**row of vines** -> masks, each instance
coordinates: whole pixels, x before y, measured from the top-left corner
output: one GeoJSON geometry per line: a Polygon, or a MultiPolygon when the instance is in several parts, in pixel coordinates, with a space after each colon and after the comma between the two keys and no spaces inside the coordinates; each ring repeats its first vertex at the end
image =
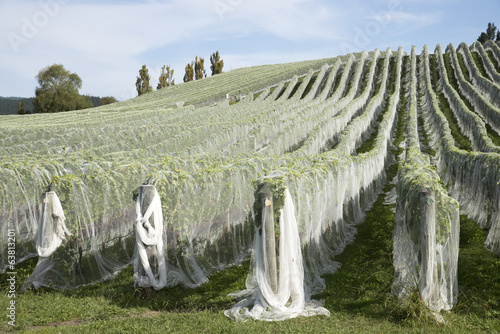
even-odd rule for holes
{"type": "MultiPolygon", "coordinates": [[[[62,290],[113,278],[119,270],[134,263],[136,285],[159,288],[181,284],[192,288],[206,282],[211,274],[251,257],[253,265],[268,268],[269,250],[260,253],[265,219],[273,221],[280,284],[285,284],[285,272],[302,272],[303,283],[288,283],[288,297],[278,298],[281,309],[288,303],[290,291],[301,290],[306,301],[324,289],[323,274],[335,272],[339,265],[334,258],[355,238],[356,228],[387,182],[396,182],[396,218],[394,236],[395,293],[404,298],[417,288],[432,310],[450,309],[457,301],[458,215],[460,210],[489,232],[485,247],[500,256],[500,48],[494,43],[448,46],[444,53],[439,45],[431,55],[426,46],[418,56],[414,47],[408,55],[402,49],[367,52],[320,60],[240,69],[195,82],[174,86],[130,100],[92,109],[48,115],[4,116],[0,119],[0,268],[2,272],[29,258],[39,257],[37,266],[23,286],[48,286],[62,290]],[[391,148],[398,116],[407,117],[403,155],[393,156],[391,148]],[[394,159],[401,165],[396,180],[386,180],[385,167],[394,159]],[[8,257],[9,238],[16,232],[16,260],[8,257]],[[285,243],[293,239],[297,248],[286,248],[285,243]],[[283,221],[294,221],[292,231],[283,221]],[[154,189],[149,198],[144,189],[154,189]],[[263,193],[273,196],[260,200],[263,193]]],[[[247,281],[248,295],[260,279],[256,268],[247,281]]],[[[294,312],[313,312],[291,298],[294,312]]],[[[236,308],[227,312],[233,318],[252,316],[236,308]]],[[[262,316],[278,320],[289,310],[262,316]]],[[[313,303],[308,305],[321,314],[328,313],[313,303]]]]}

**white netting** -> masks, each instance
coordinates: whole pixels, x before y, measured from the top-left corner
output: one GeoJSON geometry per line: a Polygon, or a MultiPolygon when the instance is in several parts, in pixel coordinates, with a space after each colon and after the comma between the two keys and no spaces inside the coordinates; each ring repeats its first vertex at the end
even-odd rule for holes
{"type": "Polygon", "coordinates": [[[470,140],[475,151],[500,153],[500,147],[495,146],[490,138],[488,137],[486,128],[484,123],[480,117],[469,109],[459,95],[453,88],[449,82],[448,75],[445,65],[441,48],[438,44],[435,51],[435,55],[438,61],[441,76],[438,85],[448,100],[451,109],[458,122],[459,127],[462,131],[470,140]]]}
{"type": "MultiPolygon", "coordinates": [[[[300,316],[327,315],[331,313],[314,301],[306,302],[304,288],[304,268],[302,260],[301,246],[293,203],[288,189],[286,189],[284,203],[279,220],[280,235],[279,240],[279,269],[277,291],[273,290],[271,279],[268,274],[270,265],[264,244],[267,237],[265,228],[261,227],[255,231],[251,270],[246,282],[247,289],[241,292],[232,295],[238,298],[244,298],[240,302],[225,312],[226,316],[239,320],[245,321],[251,318],[258,320],[274,321],[283,320],[300,316]]],[[[265,210],[261,221],[267,219],[265,210]]]]}
{"type": "MultiPolygon", "coordinates": [[[[0,155],[11,162],[0,165],[0,216],[3,236],[10,221],[25,236],[19,253],[36,254],[35,237],[41,210],[38,206],[41,191],[50,183],[59,196],[66,218],[65,223],[70,234],[63,246],[48,239],[44,247],[51,250],[49,256],[42,258],[25,286],[51,286],[58,289],[71,288],[111,278],[122,268],[135,262],[136,285],[158,288],[182,284],[191,288],[206,282],[211,274],[243,261],[254,247],[261,248],[256,231],[254,181],[263,176],[280,175],[289,192],[283,212],[278,261],[280,295],[270,294],[263,272],[252,268],[246,308],[241,304],[240,311],[270,320],[315,313],[326,314],[317,304],[307,304],[309,297],[325,288],[323,273],[332,273],[341,265],[334,259],[354,239],[356,228],[384,185],[386,163],[391,160],[390,145],[402,93],[407,90],[402,73],[409,73],[401,47],[395,56],[389,49],[383,54],[378,51],[297,65],[278,65],[229,73],[169,88],[109,107],[52,115],[29,115],[21,121],[9,117],[2,120],[0,131],[0,155]],[[142,205],[143,195],[137,194],[138,184],[154,184],[158,192],[150,205],[142,205]],[[240,101],[218,101],[224,95],[247,96],[240,101]],[[287,250],[284,233],[296,248],[287,250]],[[186,101],[186,107],[174,109],[176,101],[186,101]],[[290,215],[292,198],[296,213],[290,215]],[[288,269],[293,279],[285,278],[288,269]],[[257,290],[257,279],[263,282],[257,290]],[[295,220],[297,225],[285,223],[295,220]]],[[[500,166],[497,153],[461,152],[454,145],[430,83],[429,57],[425,51],[421,64],[421,114],[435,150],[438,169],[451,194],[457,196],[465,212],[490,229],[488,248],[498,251],[500,245],[498,173],[500,166]]],[[[437,182],[435,175],[429,172],[429,162],[418,153],[418,135],[409,135],[398,203],[402,227],[418,222],[417,216],[404,210],[415,208],[419,191],[437,182]],[[419,188],[408,188],[412,180],[419,180],[419,188]]],[[[452,102],[452,107],[479,148],[488,149],[483,129],[475,123],[477,118],[466,112],[451,87],[445,87],[443,62],[438,58],[437,75],[442,77],[441,87],[452,102]]],[[[486,123],[498,123],[498,111],[491,108],[491,85],[472,86],[457,75],[460,89],[465,91],[486,123]]],[[[414,251],[402,259],[401,266],[411,263],[418,267],[417,237],[403,228],[399,240],[414,251]]],[[[439,239],[436,243],[436,259],[451,264],[450,242],[439,239]]],[[[455,267],[438,264],[437,275],[441,281],[455,267]]],[[[451,203],[438,188],[436,211],[451,203]]],[[[404,283],[418,276],[418,269],[407,269],[400,277],[404,283]]],[[[255,252],[253,264],[266,267],[266,254],[255,252]]],[[[436,230],[436,238],[442,238],[445,228],[436,230]]],[[[458,73],[456,54],[450,61],[458,73]]],[[[439,226],[446,226],[447,220],[438,217],[439,226]]],[[[448,298],[444,308],[452,304],[453,296],[448,298]]],[[[442,289],[453,291],[452,284],[442,289]]]]}
{"type": "Polygon", "coordinates": [[[461,43],[457,49],[457,51],[463,56],[464,62],[469,72],[471,81],[477,89],[482,94],[491,101],[491,103],[497,107],[500,107],[500,85],[487,79],[482,75],[477,66],[472,56],[468,46],[464,43],[461,43]]]}
{"type": "Polygon", "coordinates": [[[496,254],[500,254],[500,240],[497,233],[500,222],[500,155],[492,153],[467,152],[457,148],[446,118],[440,109],[438,100],[431,83],[431,70],[427,48],[424,47],[420,73],[423,98],[421,103],[424,125],[430,137],[431,144],[436,151],[436,163],[443,182],[447,185],[449,193],[459,202],[462,211],[477,222],[481,228],[489,228],[490,232],[485,244],[490,251],[496,254]]]}
{"type": "Polygon", "coordinates": [[[474,106],[475,110],[484,120],[487,123],[500,135],[500,109],[495,106],[486,98],[471,84],[465,79],[464,74],[461,69],[456,51],[452,44],[449,44],[445,51],[450,55],[453,68],[456,75],[460,91],[470,102],[474,106]]]}
{"type": "Polygon", "coordinates": [[[429,308],[434,311],[449,310],[457,303],[458,289],[458,278],[457,273],[458,261],[459,215],[458,203],[452,198],[448,196],[436,172],[429,163],[429,158],[420,152],[417,116],[417,75],[415,47],[413,47],[411,55],[410,90],[408,98],[407,154],[404,162],[400,167],[397,178],[397,193],[396,218],[393,238],[394,242],[394,257],[395,277],[393,285],[394,293],[406,302],[416,291],[429,308]]]}
{"type": "Polygon", "coordinates": [[[486,72],[489,77],[493,82],[500,83],[500,74],[491,61],[481,43],[477,41],[476,41],[469,47],[470,51],[472,51],[477,52],[484,66],[484,68],[486,72]]]}

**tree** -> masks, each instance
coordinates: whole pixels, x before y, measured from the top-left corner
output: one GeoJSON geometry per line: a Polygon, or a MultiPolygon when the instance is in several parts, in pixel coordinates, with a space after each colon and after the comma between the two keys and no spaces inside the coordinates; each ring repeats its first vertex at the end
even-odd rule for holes
{"type": "Polygon", "coordinates": [[[496,38],[496,42],[500,42],[500,28],[497,32],[496,38]]]}
{"type": "Polygon", "coordinates": [[[149,85],[150,79],[146,65],[143,65],[141,69],[139,71],[139,76],[137,77],[136,84],[136,88],[139,96],[146,93],[151,92],[153,91],[152,86],[149,85]]]}
{"type": "Polygon", "coordinates": [[[488,25],[486,32],[488,39],[494,40],[496,36],[496,32],[497,28],[494,24],[495,23],[489,22],[488,25]]]}
{"type": "Polygon", "coordinates": [[[20,101],[17,108],[17,112],[19,115],[23,115],[25,114],[24,103],[25,102],[20,101]]]}
{"type": "Polygon", "coordinates": [[[174,72],[174,70],[170,68],[170,65],[166,66],[164,65],[162,68],[162,72],[159,77],[159,82],[157,86],[157,90],[158,90],[165,87],[175,85],[175,79],[173,78],[174,72]]]}
{"type": "Polygon", "coordinates": [[[101,106],[106,105],[113,103],[118,102],[115,97],[109,96],[105,96],[100,99],[100,104],[101,106]]]}
{"type": "Polygon", "coordinates": [[[185,75],[183,80],[184,82],[193,81],[194,79],[194,63],[188,64],[190,63],[188,63],[185,68],[185,75]]]}
{"type": "Polygon", "coordinates": [[[79,94],[78,90],[81,88],[82,82],[81,78],[75,73],[71,73],[64,68],[62,64],[55,64],[41,70],[36,77],[39,85],[35,91],[35,97],[33,101],[35,113],[57,112],[90,108],[93,106],[89,98],[79,94]]]}
{"type": "Polygon", "coordinates": [[[222,73],[222,71],[224,64],[223,60],[220,59],[220,56],[218,51],[215,52],[217,53],[213,53],[210,57],[210,60],[211,64],[210,68],[212,72],[212,76],[216,74],[218,74],[222,73]]]}
{"type": "Polygon", "coordinates": [[[204,68],[204,58],[198,58],[198,56],[196,56],[195,61],[195,76],[196,80],[202,79],[202,78],[206,77],[206,72],[204,68]]]}
{"type": "Polygon", "coordinates": [[[486,33],[484,32],[483,31],[479,37],[478,37],[477,41],[481,43],[482,44],[484,44],[488,39],[488,37],[486,33]]]}
{"type": "Polygon", "coordinates": [[[478,38],[477,40],[481,43],[484,44],[486,41],[491,40],[495,40],[499,41],[500,39],[500,29],[497,33],[497,28],[494,23],[490,22],[487,27],[486,32],[482,32],[478,38]]]}

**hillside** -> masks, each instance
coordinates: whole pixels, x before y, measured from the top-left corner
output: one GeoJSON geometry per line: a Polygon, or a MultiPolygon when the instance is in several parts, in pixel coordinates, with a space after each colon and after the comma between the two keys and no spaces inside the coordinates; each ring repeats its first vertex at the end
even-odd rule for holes
{"type": "MultiPolygon", "coordinates": [[[[200,80],[172,86],[125,101],[91,109],[53,114],[0,117],[1,189],[0,226],[4,234],[1,267],[5,272],[9,266],[7,236],[16,229],[16,266],[30,258],[39,257],[38,264],[22,287],[48,287],[64,290],[108,280],[135,262],[134,283],[159,290],[180,285],[196,289],[215,275],[252,257],[254,290],[281,283],[283,272],[298,270],[305,277],[299,295],[308,302],[299,313],[325,312],[311,297],[325,292],[325,275],[336,275],[345,252],[365,222],[376,221],[370,210],[384,209],[390,220],[380,223],[394,233],[389,252],[394,269],[392,292],[404,299],[416,292],[433,312],[455,308],[463,281],[459,282],[460,213],[476,223],[487,234],[484,245],[494,260],[500,255],[500,48],[494,43],[438,47],[433,50],[378,50],[325,59],[239,69],[200,80]],[[281,208],[287,217],[280,218],[281,208]]],[[[260,315],[265,321],[287,316],[270,306],[260,315]]],[[[252,317],[244,307],[235,307],[225,313],[231,318],[252,317]]],[[[495,318],[500,310],[498,304],[487,304],[495,318]]]]}

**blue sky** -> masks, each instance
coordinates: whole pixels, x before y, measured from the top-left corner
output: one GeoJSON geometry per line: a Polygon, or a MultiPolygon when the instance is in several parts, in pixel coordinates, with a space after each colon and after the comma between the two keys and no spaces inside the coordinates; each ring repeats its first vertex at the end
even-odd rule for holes
{"type": "Polygon", "coordinates": [[[500,27],[500,0],[340,0],[133,0],[105,1],[61,0],[22,0],[14,1],[0,0],[0,96],[33,96],[37,85],[35,77],[42,68],[57,63],[63,64],[67,70],[78,74],[84,83],[79,93],[100,96],[113,96],[120,100],[136,97],[135,81],[142,64],[147,65],[154,89],[163,64],[174,68],[176,83],[182,83],[185,66],[197,56],[205,58],[205,67],[210,75],[210,55],[218,49],[225,64],[224,71],[244,67],[330,57],[356,51],[403,47],[408,52],[414,44],[420,52],[425,43],[432,51],[436,44],[446,45],[452,42],[456,47],[460,42],[473,43],[491,21],[500,27]]]}

